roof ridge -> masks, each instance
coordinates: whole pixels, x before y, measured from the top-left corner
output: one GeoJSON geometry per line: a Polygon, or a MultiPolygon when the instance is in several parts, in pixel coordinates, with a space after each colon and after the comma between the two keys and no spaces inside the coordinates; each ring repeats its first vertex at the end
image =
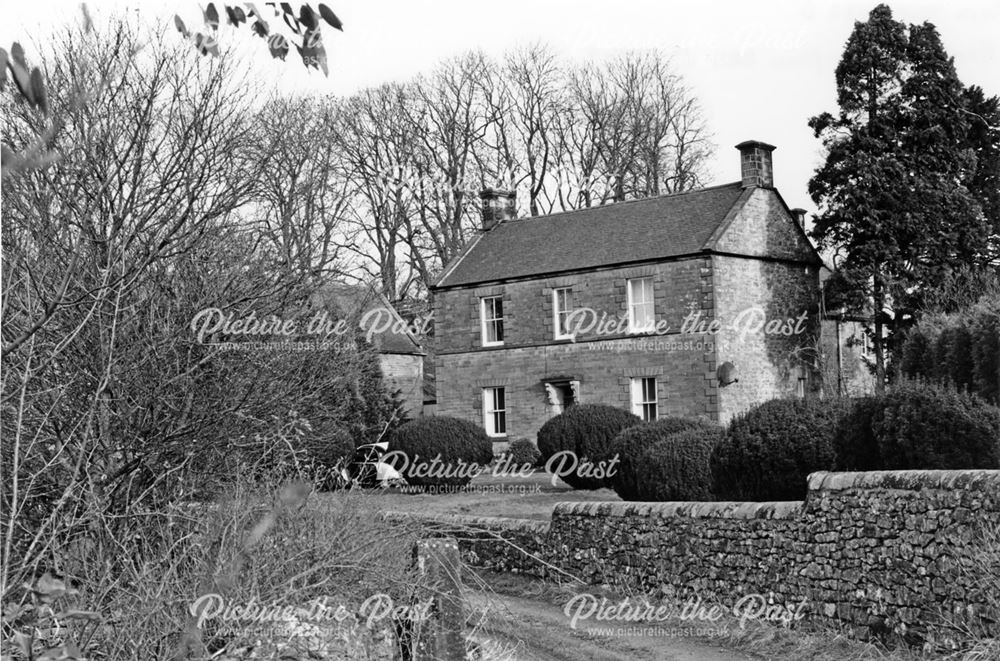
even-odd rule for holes
{"type": "Polygon", "coordinates": [[[605,209],[611,206],[620,206],[642,202],[647,202],[693,194],[735,186],[742,186],[742,181],[736,181],[723,184],[719,184],[690,190],[628,200],[578,209],[566,210],[548,214],[506,219],[490,228],[491,231],[502,224],[551,218],[564,215],[605,209]]]}

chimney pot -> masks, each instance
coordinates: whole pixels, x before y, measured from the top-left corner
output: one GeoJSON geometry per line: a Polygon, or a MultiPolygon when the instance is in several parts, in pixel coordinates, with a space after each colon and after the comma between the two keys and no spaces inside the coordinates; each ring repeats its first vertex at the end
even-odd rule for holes
{"type": "Polygon", "coordinates": [[[482,203],[482,228],[485,232],[497,224],[503,221],[512,219],[516,217],[516,197],[515,192],[490,188],[486,188],[479,193],[482,203]]]}
{"type": "Polygon", "coordinates": [[[793,217],[799,226],[805,231],[806,214],[806,210],[801,208],[795,208],[790,210],[793,217]]]}
{"type": "Polygon", "coordinates": [[[769,144],[753,140],[749,140],[735,146],[740,151],[742,184],[744,188],[755,186],[773,188],[773,174],[772,153],[775,147],[769,144]]]}

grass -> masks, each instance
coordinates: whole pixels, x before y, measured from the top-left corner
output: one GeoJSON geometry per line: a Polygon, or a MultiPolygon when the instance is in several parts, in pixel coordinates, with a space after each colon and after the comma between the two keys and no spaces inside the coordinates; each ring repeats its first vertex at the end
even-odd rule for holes
{"type": "MultiPolygon", "coordinates": [[[[494,477],[488,474],[479,475],[466,487],[461,490],[447,493],[431,493],[409,492],[395,487],[381,491],[371,492],[372,498],[385,510],[416,512],[424,514],[454,514],[540,520],[550,520],[554,504],[561,502],[620,501],[619,497],[611,489],[601,489],[590,491],[573,489],[558,479],[552,484],[551,477],[543,473],[536,473],[529,477],[494,477]]],[[[320,498],[335,497],[331,494],[320,498]]]]}
{"type": "Polygon", "coordinates": [[[397,604],[408,604],[421,582],[412,565],[411,549],[420,532],[414,527],[383,522],[370,494],[344,492],[318,503],[307,485],[268,486],[239,484],[213,504],[197,506],[173,506],[169,511],[151,514],[132,538],[113,537],[97,532],[79,537],[52,550],[58,569],[31,579],[25,587],[4,596],[3,659],[33,659],[48,651],[66,658],[154,659],[300,658],[319,653],[335,658],[384,659],[393,657],[393,619],[377,619],[372,629],[353,624],[364,599],[385,594],[397,604]],[[199,625],[190,605],[204,595],[216,595],[203,603],[315,608],[320,598],[331,607],[342,605],[351,616],[338,627],[311,627],[310,618],[295,616],[283,622],[226,621],[219,612],[199,625]]]}

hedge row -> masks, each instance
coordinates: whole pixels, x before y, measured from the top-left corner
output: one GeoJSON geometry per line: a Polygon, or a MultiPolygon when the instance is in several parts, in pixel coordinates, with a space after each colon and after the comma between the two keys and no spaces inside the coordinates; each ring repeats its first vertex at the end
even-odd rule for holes
{"type": "Polygon", "coordinates": [[[874,470],[1000,468],[1000,408],[944,385],[904,381],[892,387],[886,395],[859,399],[783,399],[767,401],[734,418],[726,429],[702,421],[672,417],[641,425],[626,412],[608,407],[578,407],[547,422],[538,438],[543,457],[565,449],[581,452],[580,459],[603,463],[615,456],[618,470],[606,480],[589,480],[584,488],[612,487],[624,500],[717,500],[758,501],[799,500],[805,496],[808,473],[824,470],[874,470]]]}
{"type": "Polygon", "coordinates": [[[936,316],[923,320],[908,332],[900,352],[900,372],[911,379],[923,379],[951,385],[977,395],[994,404],[1000,404],[1000,297],[995,296],[984,299],[961,313],[936,316]]]}
{"type": "MultiPolygon", "coordinates": [[[[578,405],[549,420],[538,433],[538,450],[528,441],[513,442],[508,451],[515,464],[538,464],[561,452],[571,451],[580,469],[561,478],[574,488],[612,487],[624,500],[801,500],[805,495],[807,474],[822,470],[868,470],[1000,468],[1000,409],[980,398],[941,384],[905,381],[893,386],[885,395],[854,399],[782,399],[765,402],[738,416],[725,428],[695,419],[668,417],[647,424],[625,410],[603,405],[578,405]],[[613,466],[616,470],[597,474],[586,466],[613,466]]],[[[432,416],[404,424],[392,436],[390,450],[400,450],[409,458],[423,462],[439,457],[445,465],[487,464],[492,458],[492,441],[477,424],[452,418],[432,416]]],[[[404,476],[412,483],[467,484],[468,478],[441,479],[404,476]]]]}

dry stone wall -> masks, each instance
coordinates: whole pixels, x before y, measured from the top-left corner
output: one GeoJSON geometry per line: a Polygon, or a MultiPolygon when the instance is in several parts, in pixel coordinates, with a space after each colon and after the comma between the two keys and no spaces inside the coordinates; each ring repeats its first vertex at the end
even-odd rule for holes
{"type": "Polygon", "coordinates": [[[806,501],[773,503],[559,503],[550,522],[468,517],[436,517],[427,524],[459,538],[466,560],[489,569],[546,576],[564,572],[592,584],[622,584],[655,598],[681,598],[690,595],[728,604],[747,594],[764,594],[778,603],[794,604],[804,599],[810,618],[840,621],[860,635],[894,633],[919,641],[941,639],[952,625],[979,627],[994,635],[1000,634],[996,572],[997,548],[990,567],[982,552],[982,535],[1000,529],[1000,471],[889,471],[861,473],[815,473],[810,476],[806,501]]]}

